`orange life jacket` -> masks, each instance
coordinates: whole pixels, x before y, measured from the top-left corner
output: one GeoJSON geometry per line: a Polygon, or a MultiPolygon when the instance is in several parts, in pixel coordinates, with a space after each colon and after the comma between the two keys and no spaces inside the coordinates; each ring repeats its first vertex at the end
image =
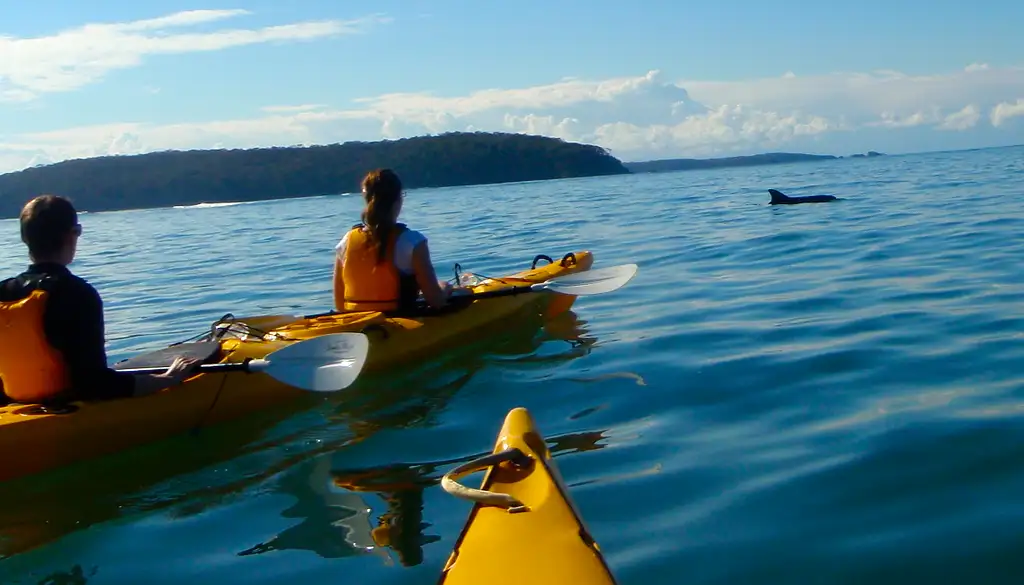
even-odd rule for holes
{"type": "Polygon", "coordinates": [[[402,275],[394,263],[394,253],[398,237],[408,228],[403,224],[397,224],[390,234],[387,242],[383,261],[379,261],[379,253],[368,232],[363,229],[363,224],[358,224],[350,230],[343,260],[342,277],[344,284],[344,311],[375,311],[390,312],[411,307],[418,295],[418,286],[413,275],[402,275]]]}
{"type": "Polygon", "coordinates": [[[4,394],[12,401],[23,403],[39,403],[58,395],[70,388],[70,378],[62,354],[50,345],[44,331],[44,315],[48,292],[38,287],[23,299],[0,303],[0,377],[4,394]]]}

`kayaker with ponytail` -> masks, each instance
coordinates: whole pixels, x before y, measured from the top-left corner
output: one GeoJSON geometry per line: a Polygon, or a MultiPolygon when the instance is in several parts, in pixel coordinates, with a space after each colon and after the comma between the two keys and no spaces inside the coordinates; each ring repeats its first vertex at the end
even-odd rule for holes
{"type": "Polygon", "coordinates": [[[333,280],[334,305],[337,311],[365,311],[400,312],[412,309],[421,291],[429,307],[438,308],[445,306],[453,289],[448,282],[439,282],[434,271],[426,236],[397,221],[401,210],[404,196],[402,182],[392,169],[377,169],[367,174],[362,182],[362,191],[365,202],[361,223],[355,225],[344,235],[336,246],[333,280]]]}
{"type": "Polygon", "coordinates": [[[0,396],[19,403],[50,403],[61,401],[117,398],[149,394],[177,384],[187,377],[199,360],[178,358],[163,374],[136,376],[115,371],[107,366],[102,300],[96,290],[86,281],[70,272],[67,266],[73,261],[82,231],[75,208],[66,198],[45,194],[25,204],[20,216],[21,238],[28,248],[31,265],[21,275],[0,281],[0,396]]]}

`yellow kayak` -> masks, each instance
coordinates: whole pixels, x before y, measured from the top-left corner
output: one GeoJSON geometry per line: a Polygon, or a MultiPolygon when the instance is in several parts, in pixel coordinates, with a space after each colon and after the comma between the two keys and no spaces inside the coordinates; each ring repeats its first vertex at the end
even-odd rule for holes
{"type": "Polygon", "coordinates": [[[492,454],[454,469],[442,478],[441,485],[448,493],[475,502],[474,506],[438,581],[443,584],[532,585],[559,584],[599,585],[614,584],[615,580],[597,544],[587,529],[570,496],[544,440],[528,411],[520,406],[507,414],[492,454]],[[487,468],[480,489],[467,488],[457,482],[459,476],[487,468]]]}
{"type": "MultiPolygon", "coordinates": [[[[202,372],[172,389],[149,396],[92,402],[74,402],[59,408],[0,403],[0,482],[111,453],[192,430],[200,425],[214,424],[275,407],[309,394],[263,372],[202,372]]],[[[276,315],[219,319],[201,340],[175,345],[116,364],[115,369],[167,366],[175,355],[184,354],[204,359],[207,364],[237,363],[261,359],[292,344],[333,333],[362,332],[370,342],[363,373],[383,373],[434,355],[450,346],[467,344],[523,323],[524,314],[549,319],[568,311],[577,297],[570,294],[519,294],[477,299],[451,310],[424,315],[390,316],[376,311],[339,313],[305,316],[276,315]]],[[[471,288],[476,294],[538,283],[590,270],[594,260],[591,252],[579,251],[543,264],[536,259],[529,269],[504,277],[485,280],[471,288]]]]}

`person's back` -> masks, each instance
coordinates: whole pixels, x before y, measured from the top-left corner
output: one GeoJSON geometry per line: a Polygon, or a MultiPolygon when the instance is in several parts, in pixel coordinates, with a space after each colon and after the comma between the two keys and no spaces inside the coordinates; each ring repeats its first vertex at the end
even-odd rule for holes
{"type": "Polygon", "coordinates": [[[362,214],[362,223],[353,226],[337,244],[334,271],[334,297],[336,311],[372,311],[393,312],[413,309],[421,290],[428,305],[437,308],[444,306],[453,289],[446,283],[438,282],[430,256],[427,240],[423,234],[397,222],[402,207],[403,191],[401,181],[395,173],[387,168],[370,172],[363,180],[362,189],[366,205],[362,214]]]}
{"type": "MultiPolygon", "coordinates": [[[[0,283],[0,341],[4,348],[0,361],[0,383],[7,397],[17,402],[42,402],[57,397],[74,385],[72,380],[93,380],[86,387],[113,396],[131,394],[130,378],[114,377],[103,381],[91,369],[98,360],[88,354],[96,349],[95,344],[77,344],[85,338],[94,336],[98,323],[85,317],[96,314],[94,308],[99,301],[92,287],[69,272],[66,267],[53,263],[34,263],[23,273],[0,283]]],[[[106,364],[105,353],[99,357],[106,364]]]]}
{"type": "Polygon", "coordinates": [[[45,403],[60,400],[117,398],[151,393],[180,382],[198,361],[177,359],[163,375],[139,376],[119,373],[107,366],[102,300],[94,288],[67,268],[74,258],[81,229],[74,207],[66,199],[47,195],[35,198],[24,207],[20,219],[22,240],[28,247],[31,264],[22,274],[0,282],[0,386],[0,392],[9,400],[21,403],[45,403]]]}

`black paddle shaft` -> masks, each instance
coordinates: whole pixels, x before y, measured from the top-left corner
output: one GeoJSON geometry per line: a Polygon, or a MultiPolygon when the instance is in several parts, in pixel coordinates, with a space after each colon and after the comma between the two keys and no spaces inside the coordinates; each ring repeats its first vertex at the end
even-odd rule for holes
{"type": "MultiPolygon", "coordinates": [[[[226,372],[239,371],[249,372],[249,359],[244,362],[223,363],[209,364],[203,364],[194,370],[197,372],[206,373],[226,372]]],[[[117,370],[122,373],[127,373],[135,375],[146,374],[157,374],[165,372],[169,366],[165,367],[148,367],[124,369],[117,370]]]]}

